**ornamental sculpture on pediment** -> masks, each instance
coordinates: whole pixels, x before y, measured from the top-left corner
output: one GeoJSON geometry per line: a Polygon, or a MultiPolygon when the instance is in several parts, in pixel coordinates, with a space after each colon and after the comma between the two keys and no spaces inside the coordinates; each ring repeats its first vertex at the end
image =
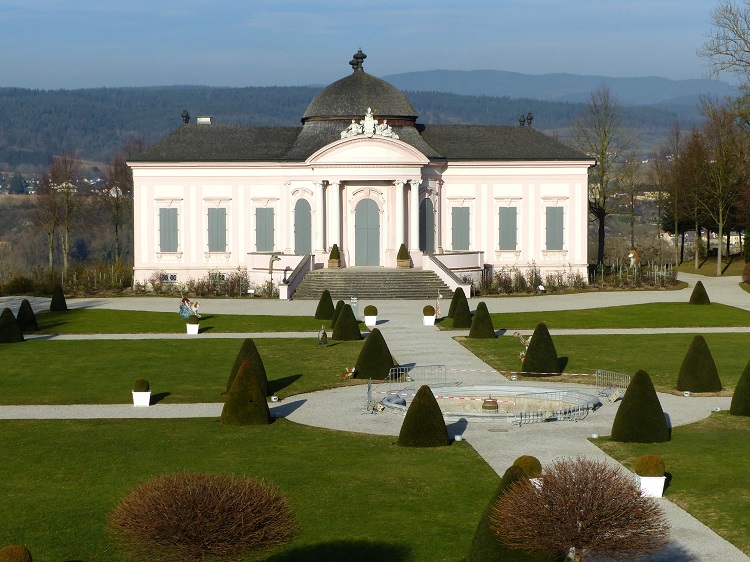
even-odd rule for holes
{"type": "Polygon", "coordinates": [[[374,117],[371,108],[368,107],[365,118],[358,123],[354,119],[346,129],[341,132],[341,139],[354,137],[358,135],[364,135],[369,138],[377,135],[396,139],[400,138],[397,134],[393,132],[391,127],[387,123],[385,118],[380,124],[374,117]]]}

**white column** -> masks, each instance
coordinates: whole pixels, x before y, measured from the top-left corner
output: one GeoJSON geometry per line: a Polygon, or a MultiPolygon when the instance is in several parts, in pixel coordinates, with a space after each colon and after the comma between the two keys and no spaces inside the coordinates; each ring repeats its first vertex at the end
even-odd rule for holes
{"type": "Polygon", "coordinates": [[[315,207],[314,242],[314,247],[313,249],[315,253],[325,253],[325,240],[324,238],[325,224],[324,220],[325,216],[324,208],[325,204],[322,181],[314,181],[313,183],[315,207]]]}
{"type": "Polygon", "coordinates": [[[341,237],[341,213],[340,180],[329,180],[327,188],[328,203],[327,207],[329,211],[328,222],[328,245],[331,246],[336,243],[342,250],[341,237]]]}
{"type": "Polygon", "coordinates": [[[409,180],[411,185],[410,196],[409,223],[409,249],[415,251],[419,251],[419,186],[422,180],[418,179],[409,180]]]}
{"type": "Polygon", "coordinates": [[[444,183],[442,179],[436,181],[436,191],[437,191],[435,208],[436,218],[436,251],[439,255],[443,253],[443,194],[444,183]]]}
{"type": "Polygon", "coordinates": [[[395,189],[395,247],[397,251],[400,248],[401,244],[405,242],[404,235],[405,230],[404,225],[405,212],[404,211],[404,187],[407,181],[401,180],[394,181],[395,189]]]}

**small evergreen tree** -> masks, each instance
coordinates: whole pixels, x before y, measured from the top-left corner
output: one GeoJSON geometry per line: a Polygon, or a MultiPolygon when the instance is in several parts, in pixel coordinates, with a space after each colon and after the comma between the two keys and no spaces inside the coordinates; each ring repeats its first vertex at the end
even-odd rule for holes
{"type": "Polygon", "coordinates": [[[407,410],[400,432],[397,443],[399,446],[416,447],[437,447],[450,445],[450,440],[442,412],[429,386],[423,385],[419,389],[407,410]]]}
{"type": "Polygon", "coordinates": [[[533,333],[522,364],[522,372],[537,376],[546,376],[541,373],[559,373],[562,371],[555,347],[546,324],[538,323],[533,333]]]}
{"type": "Polygon", "coordinates": [[[65,297],[63,291],[62,287],[59,285],[55,285],[52,295],[50,306],[50,311],[66,311],[68,310],[65,297]]]}
{"type": "Polygon", "coordinates": [[[269,396],[268,381],[266,371],[261,357],[253,340],[246,337],[237,355],[229,375],[225,392],[228,393],[233,383],[239,369],[245,361],[249,362],[250,367],[254,375],[258,380],[266,396],[269,396]]]}
{"type": "Polygon", "coordinates": [[[23,299],[16,317],[17,322],[21,331],[26,332],[38,331],[39,329],[36,317],[32,307],[28,299],[23,299]]]}
{"type": "Polygon", "coordinates": [[[536,457],[529,455],[523,455],[514,460],[513,466],[520,467],[528,478],[539,478],[542,474],[542,466],[540,461],[536,457]]]}
{"type": "Polygon", "coordinates": [[[465,296],[457,301],[455,308],[453,318],[453,328],[470,328],[472,324],[472,315],[469,306],[468,301],[465,296]]]}
{"type": "Polygon", "coordinates": [[[708,295],[701,281],[698,281],[695,286],[692,292],[689,300],[689,304],[704,305],[710,305],[711,303],[708,295]]]}
{"type": "Polygon", "coordinates": [[[468,338],[495,338],[495,332],[491,317],[485,302],[479,302],[472,320],[471,327],[468,338]]]}
{"type": "Polygon", "coordinates": [[[466,300],[465,293],[461,287],[458,287],[453,294],[448,313],[447,318],[454,318],[456,307],[459,301],[462,299],[466,300]]]}
{"type": "Polygon", "coordinates": [[[358,340],[363,338],[359,329],[358,323],[349,304],[345,304],[341,312],[336,321],[336,324],[333,330],[332,338],[336,340],[358,340]]]}
{"type": "Polygon", "coordinates": [[[25,341],[23,334],[10,308],[5,308],[0,315],[0,343],[19,343],[25,341]]]}
{"type": "Polygon", "coordinates": [[[333,329],[334,328],[338,318],[345,304],[346,303],[342,300],[338,300],[336,305],[331,323],[331,329],[333,329]]]}
{"type": "Polygon", "coordinates": [[[676,389],[681,391],[702,392],[721,392],[722,386],[714,360],[705,340],[702,335],[695,335],[686,354],[679,371],[676,389]]]}
{"type": "Polygon", "coordinates": [[[320,297],[318,305],[314,316],[316,319],[329,320],[333,319],[334,313],[334,306],[330,292],[326,289],[324,289],[320,297]]]}
{"type": "Polygon", "coordinates": [[[270,412],[265,394],[257,377],[253,372],[249,361],[244,361],[240,367],[229,391],[221,415],[221,423],[229,425],[267,425],[271,422],[270,412]]]}
{"type": "Polygon", "coordinates": [[[395,366],[393,358],[385,340],[378,328],[373,328],[370,334],[365,340],[355,365],[357,374],[357,378],[364,379],[383,380],[387,378],[391,368],[395,366]]]}
{"type": "Polygon", "coordinates": [[[750,416],[750,360],[744,370],[735,388],[731,402],[730,411],[730,415],[750,416]]]}
{"type": "Polygon", "coordinates": [[[649,375],[644,370],[639,370],[633,377],[622,400],[613,422],[611,439],[618,442],[635,443],[654,443],[670,441],[671,437],[664,414],[657,395],[649,375]]]}

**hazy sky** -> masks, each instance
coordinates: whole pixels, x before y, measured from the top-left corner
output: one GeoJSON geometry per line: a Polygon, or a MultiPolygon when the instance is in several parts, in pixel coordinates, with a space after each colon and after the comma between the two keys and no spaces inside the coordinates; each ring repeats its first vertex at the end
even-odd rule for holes
{"type": "Polygon", "coordinates": [[[662,76],[675,79],[704,77],[708,66],[695,54],[705,40],[711,12],[719,0],[455,0],[451,1],[263,0],[0,0],[0,85],[45,89],[189,84],[240,86],[327,84],[348,74],[350,57],[360,48],[368,55],[365,71],[377,76],[420,70],[448,69],[461,70],[493,69],[538,74],[558,72],[610,76],[662,76]]]}

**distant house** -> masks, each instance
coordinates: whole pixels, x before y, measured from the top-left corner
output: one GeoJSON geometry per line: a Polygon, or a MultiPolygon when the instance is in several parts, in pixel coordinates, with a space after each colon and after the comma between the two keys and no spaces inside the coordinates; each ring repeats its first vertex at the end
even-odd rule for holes
{"type": "Polygon", "coordinates": [[[491,266],[526,268],[533,265],[543,271],[587,272],[588,169],[595,161],[529,126],[422,125],[406,96],[390,84],[363,71],[365,56],[360,50],[351,62],[352,73],[323,89],[308,106],[298,127],[272,127],[216,125],[208,118],[184,125],[128,162],[134,174],[135,279],[144,282],[156,271],[167,273],[170,280],[180,282],[212,273],[246,267],[254,281],[267,280],[270,254],[280,257],[274,267],[276,280],[308,255],[312,267],[323,267],[333,244],[339,245],[343,267],[395,267],[398,248],[405,243],[415,267],[435,268],[436,261],[455,272],[470,273],[491,266]]]}

